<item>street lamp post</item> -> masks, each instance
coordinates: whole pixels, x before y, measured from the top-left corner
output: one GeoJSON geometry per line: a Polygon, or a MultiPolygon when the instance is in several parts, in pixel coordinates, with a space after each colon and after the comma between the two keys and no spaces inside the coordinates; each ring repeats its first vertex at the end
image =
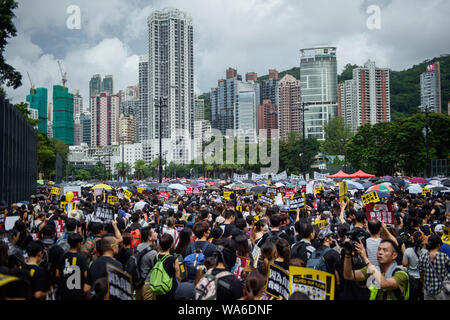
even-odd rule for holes
{"type": "Polygon", "coordinates": [[[121,136],[119,139],[119,140],[122,144],[122,182],[125,182],[125,176],[126,176],[124,168],[124,143],[125,137],[121,136]]]}
{"type": "Polygon", "coordinates": [[[305,152],[305,111],[309,111],[307,110],[309,109],[304,107],[310,104],[303,102],[298,102],[297,105],[301,105],[298,107],[301,112],[302,112],[302,173],[305,179],[306,179],[306,171],[305,152]]]}
{"type": "Polygon", "coordinates": [[[159,109],[159,167],[158,171],[159,179],[159,183],[162,183],[162,107],[167,105],[164,105],[163,102],[163,98],[161,97],[160,96],[158,105],[159,109]]]}
{"type": "Polygon", "coordinates": [[[341,141],[343,143],[344,149],[344,171],[347,172],[347,168],[346,163],[347,163],[346,159],[347,155],[346,148],[346,144],[347,144],[349,140],[346,138],[342,138],[341,141]]]}
{"type": "Polygon", "coordinates": [[[428,178],[430,177],[430,165],[429,146],[429,107],[427,103],[424,107],[425,115],[425,133],[426,153],[426,158],[425,173],[425,177],[428,178]]]}

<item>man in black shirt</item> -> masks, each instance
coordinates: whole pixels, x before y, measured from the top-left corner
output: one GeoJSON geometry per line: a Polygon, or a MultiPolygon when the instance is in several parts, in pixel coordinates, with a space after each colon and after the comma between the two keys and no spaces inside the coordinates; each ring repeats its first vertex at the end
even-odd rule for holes
{"type": "Polygon", "coordinates": [[[47,279],[47,275],[44,269],[39,266],[44,255],[44,244],[40,241],[33,241],[28,244],[27,249],[27,253],[29,257],[29,261],[24,267],[28,273],[32,291],[33,299],[38,300],[43,300],[50,291],[50,287],[47,279]]]}
{"type": "Polygon", "coordinates": [[[288,234],[284,231],[280,229],[281,219],[282,219],[280,214],[272,214],[270,218],[271,231],[268,232],[264,234],[256,244],[259,247],[261,247],[267,239],[271,238],[275,240],[277,238],[282,238],[291,243],[292,241],[288,234]]]}
{"type": "Polygon", "coordinates": [[[236,212],[233,210],[228,209],[228,210],[225,211],[225,221],[221,227],[222,227],[223,231],[223,238],[227,238],[231,236],[233,229],[236,228],[236,227],[234,223],[236,218],[236,212]]]}
{"type": "Polygon", "coordinates": [[[114,255],[118,253],[119,248],[118,247],[119,245],[115,237],[111,236],[105,236],[101,241],[101,246],[103,255],[94,261],[89,268],[86,281],[84,288],[85,293],[88,293],[97,279],[103,278],[107,278],[107,263],[118,269],[122,271],[123,269],[122,264],[114,258],[114,255]]]}
{"type": "Polygon", "coordinates": [[[80,249],[83,242],[81,235],[74,233],[75,234],[70,234],[67,240],[70,247],[69,251],[63,255],[59,263],[58,268],[56,271],[56,275],[60,280],[60,294],[61,300],[82,300],[84,297],[84,286],[87,276],[88,265],[86,260],[79,252],[80,249]]]}

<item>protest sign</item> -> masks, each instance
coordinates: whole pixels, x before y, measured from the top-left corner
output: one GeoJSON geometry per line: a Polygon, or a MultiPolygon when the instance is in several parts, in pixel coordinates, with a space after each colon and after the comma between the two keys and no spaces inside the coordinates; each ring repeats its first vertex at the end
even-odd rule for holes
{"type": "Polygon", "coordinates": [[[370,203],[376,203],[380,202],[380,200],[376,191],[372,191],[374,192],[371,192],[361,196],[361,200],[363,201],[364,205],[366,205],[370,203]]]}
{"type": "Polygon", "coordinates": [[[247,193],[245,194],[241,197],[245,203],[245,199],[246,200],[254,201],[254,197],[255,198],[253,193],[247,193]]]}
{"type": "Polygon", "coordinates": [[[164,198],[166,202],[167,200],[168,202],[170,195],[170,193],[166,192],[160,191],[158,197],[159,198],[164,198]]]}
{"type": "Polygon", "coordinates": [[[76,201],[80,200],[81,194],[81,186],[65,186],[63,190],[63,192],[65,195],[69,192],[72,192],[74,196],[72,200],[70,201],[76,201]]]}
{"type": "Polygon", "coordinates": [[[273,203],[274,199],[275,198],[271,197],[261,194],[259,194],[257,198],[261,200],[263,204],[267,204],[271,205],[273,203]]]}
{"type": "Polygon", "coordinates": [[[128,190],[124,190],[124,196],[128,199],[132,199],[130,198],[134,195],[133,194],[132,192],[128,190]]]}
{"type": "Polygon", "coordinates": [[[94,195],[95,197],[100,196],[104,195],[103,194],[103,189],[94,189],[94,195]]]}
{"type": "Polygon", "coordinates": [[[164,208],[167,212],[169,209],[173,209],[174,213],[177,213],[178,211],[178,204],[164,203],[163,206],[163,210],[164,208]]]}
{"type": "Polygon", "coordinates": [[[69,202],[63,201],[61,201],[60,204],[60,208],[65,210],[63,211],[66,212],[67,212],[66,208],[68,203],[69,202]]]}
{"type": "Polygon", "coordinates": [[[450,227],[447,227],[443,228],[443,234],[441,240],[442,238],[443,243],[445,243],[449,245],[450,245],[450,227]]]}
{"type": "Polygon", "coordinates": [[[304,208],[305,206],[305,198],[303,197],[294,197],[294,198],[289,200],[289,210],[292,211],[293,211],[298,208],[304,208]]]}
{"type": "Polygon", "coordinates": [[[275,187],[268,187],[267,190],[266,194],[270,196],[271,195],[275,195],[277,192],[277,188],[275,187]]]}
{"type": "Polygon", "coordinates": [[[235,265],[232,269],[231,272],[239,279],[241,279],[241,274],[245,267],[249,266],[250,262],[251,261],[247,258],[239,256],[236,256],[236,261],[235,265]]]}
{"type": "Polygon", "coordinates": [[[16,221],[19,220],[20,216],[6,216],[5,221],[5,230],[7,231],[12,230],[14,226],[16,221]]]}
{"type": "Polygon", "coordinates": [[[223,191],[223,195],[225,200],[230,200],[231,198],[232,191],[223,191]]]}
{"type": "Polygon", "coordinates": [[[327,178],[327,176],[331,175],[328,173],[323,174],[316,172],[314,172],[314,180],[326,180],[327,178]]]}
{"type": "Polygon", "coordinates": [[[423,196],[432,195],[433,191],[434,190],[430,189],[423,188],[422,190],[422,194],[423,196]]]}
{"type": "Polygon", "coordinates": [[[375,218],[382,222],[386,224],[393,225],[395,224],[394,215],[394,210],[392,204],[388,203],[389,204],[370,204],[366,205],[366,210],[367,218],[368,222],[371,219],[375,218]]]}
{"type": "Polygon", "coordinates": [[[146,189],[145,187],[139,187],[138,189],[137,187],[137,192],[141,194],[145,191],[143,190],[147,190],[146,189]]]}
{"type": "Polygon", "coordinates": [[[94,218],[103,222],[111,222],[113,219],[114,221],[114,209],[111,207],[102,206],[98,206],[94,214],[94,218]]]}
{"type": "Polygon", "coordinates": [[[58,195],[60,195],[61,191],[61,189],[57,187],[52,187],[51,190],[51,194],[58,195]]]}
{"type": "Polygon", "coordinates": [[[327,220],[315,220],[314,224],[317,225],[318,225],[319,229],[321,230],[325,227],[326,221],[327,220]]]}
{"type": "Polygon", "coordinates": [[[5,222],[6,213],[5,215],[5,210],[0,210],[0,231],[3,227],[5,222]]]}
{"type": "Polygon", "coordinates": [[[107,203],[112,204],[110,205],[114,205],[117,202],[119,202],[119,198],[115,196],[111,196],[111,195],[107,197],[107,203]]]}
{"type": "Polygon", "coordinates": [[[285,192],[285,196],[283,197],[287,198],[291,198],[291,200],[294,195],[295,195],[295,191],[293,190],[286,190],[285,192]]]}
{"type": "Polygon", "coordinates": [[[317,193],[321,193],[319,192],[324,191],[324,188],[321,186],[317,186],[316,188],[315,186],[315,192],[317,193]]]}
{"type": "Polygon", "coordinates": [[[253,262],[254,260],[253,267],[257,268],[258,260],[260,256],[261,251],[260,246],[259,248],[256,244],[253,248],[252,254],[253,262]]]}
{"type": "Polygon", "coordinates": [[[289,279],[289,272],[274,264],[270,264],[267,275],[265,291],[266,293],[275,298],[278,299],[282,297],[287,301],[289,297],[289,290],[290,286],[289,279]]]}
{"type": "Polygon", "coordinates": [[[62,219],[56,219],[58,220],[54,220],[54,221],[56,228],[56,232],[59,233],[63,233],[64,231],[64,227],[63,229],[64,224],[64,220],[62,219]]]}
{"type": "Polygon", "coordinates": [[[295,292],[302,292],[308,295],[311,300],[334,300],[335,290],[335,275],[322,271],[306,268],[292,266],[289,268],[290,284],[290,292],[291,296],[295,292]]]}
{"type": "Polygon", "coordinates": [[[348,191],[348,187],[347,182],[340,182],[338,183],[339,193],[339,197],[340,201],[343,201],[345,196],[348,191]]]}
{"type": "Polygon", "coordinates": [[[132,281],[131,276],[125,273],[109,264],[107,264],[107,272],[108,292],[109,300],[132,300],[132,281]]]}
{"type": "Polygon", "coordinates": [[[187,187],[185,191],[186,194],[188,195],[192,193],[192,188],[191,187],[187,187]]]}
{"type": "Polygon", "coordinates": [[[193,191],[191,192],[195,195],[197,195],[201,194],[201,191],[199,187],[194,187],[193,191]]]}

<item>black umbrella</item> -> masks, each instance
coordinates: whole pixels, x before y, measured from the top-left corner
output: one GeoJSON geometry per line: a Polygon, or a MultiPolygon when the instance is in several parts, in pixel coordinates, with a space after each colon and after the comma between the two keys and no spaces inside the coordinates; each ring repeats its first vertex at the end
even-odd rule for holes
{"type": "Polygon", "coordinates": [[[36,198],[44,200],[48,200],[48,197],[47,196],[42,194],[38,194],[37,196],[36,194],[36,198]]]}
{"type": "Polygon", "coordinates": [[[255,184],[256,182],[250,179],[249,179],[242,182],[247,183],[255,184]]]}
{"type": "Polygon", "coordinates": [[[447,187],[440,186],[437,186],[429,188],[432,189],[434,191],[441,192],[439,191],[448,190],[450,189],[447,187]]]}
{"type": "Polygon", "coordinates": [[[366,182],[362,184],[365,189],[367,189],[374,185],[374,184],[370,182],[366,182]]]}
{"type": "Polygon", "coordinates": [[[445,186],[450,187],[450,179],[446,179],[442,181],[442,184],[445,186]]]}
{"type": "Polygon", "coordinates": [[[220,188],[216,186],[212,185],[214,186],[210,186],[206,188],[206,190],[213,191],[220,191],[220,188]]]}
{"type": "Polygon", "coordinates": [[[396,177],[391,180],[390,181],[392,185],[404,186],[405,185],[405,181],[403,179],[396,177]]]}
{"type": "Polygon", "coordinates": [[[375,177],[371,177],[373,178],[369,178],[369,181],[373,182],[371,181],[375,182],[379,180],[381,178],[375,177]]]}
{"type": "Polygon", "coordinates": [[[267,187],[263,186],[255,186],[257,187],[252,187],[250,190],[250,191],[255,193],[256,194],[262,194],[266,192],[267,191],[267,187]]]}

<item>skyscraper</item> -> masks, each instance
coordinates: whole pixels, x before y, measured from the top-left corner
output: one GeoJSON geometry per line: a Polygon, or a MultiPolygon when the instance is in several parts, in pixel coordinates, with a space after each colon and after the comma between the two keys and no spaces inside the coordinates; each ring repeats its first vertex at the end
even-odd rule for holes
{"type": "Polygon", "coordinates": [[[429,110],[429,112],[442,113],[441,91],[440,78],[440,62],[436,62],[432,64],[428,64],[426,72],[422,73],[420,77],[421,93],[421,109],[424,110],[427,105],[429,110]]]}
{"type": "Polygon", "coordinates": [[[128,86],[123,95],[121,98],[120,105],[120,114],[123,114],[132,115],[136,118],[137,113],[139,109],[139,102],[138,87],[137,85],[135,86],[128,86]]]}
{"type": "Polygon", "coordinates": [[[278,103],[278,126],[280,139],[284,141],[288,140],[289,132],[292,131],[301,132],[302,125],[300,117],[300,112],[297,104],[300,99],[300,81],[287,73],[278,83],[277,89],[278,103]]]}
{"type": "Polygon", "coordinates": [[[113,76],[111,75],[107,75],[103,78],[102,83],[102,87],[101,92],[105,92],[109,95],[111,95],[114,93],[113,86],[113,76]]]}
{"type": "Polygon", "coordinates": [[[82,97],[79,92],[79,90],[76,90],[75,94],[74,92],[74,119],[79,119],[79,117],[83,111],[83,101],[82,97]]]}
{"type": "Polygon", "coordinates": [[[102,90],[102,83],[100,74],[96,74],[92,76],[92,77],[89,84],[89,97],[95,96],[99,94],[102,90]]]}
{"type": "Polygon", "coordinates": [[[278,110],[277,105],[273,104],[270,99],[265,99],[262,104],[258,106],[258,110],[257,115],[258,117],[257,122],[257,126],[258,132],[262,129],[267,130],[267,137],[271,137],[271,131],[278,128],[278,118],[277,120],[278,110]]]}
{"type": "Polygon", "coordinates": [[[141,142],[149,139],[149,126],[150,122],[149,97],[148,93],[149,87],[149,55],[140,55],[139,58],[139,101],[138,109],[136,113],[136,131],[137,141],[141,142]]]}
{"type": "Polygon", "coordinates": [[[346,126],[355,132],[358,127],[367,123],[374,124],[382,122],[390,121],[390,100],[389,69],[381,68],[377,68],[374,61],[368,60],[363,67],[358,67],[353,70],[353,79],[340,83],[338,87],[338,110],[339,116],[343,117],[346,126]]]}
{"type": "Polygon", "coordinates": [[[82,135],[82,142],[87,144],[89,147],[91,144],[91,117],[90,113],[82,113],[80,116],[80,124],[82,135]]]}
{"type": "Polygon", "coordinates": [[[199,121],[204,120],[204,109],[205,103],[204,99],[195,98],[194,117],[194,121],[199,121]]]}
{"type": "Polygon", "coordinates": [[[92,146],[105,146],[119,143],[119,105],[120,99],[118,95],[108,95],[105,91],[99,94],[101,95],[91,97],[91,142],[92,146]]]}
{"type": "Polygon", "coordinates": [[[38,124],[38,130],[43,133],[47,135],[47,126],[48,126],[47,122],[48,118],[47,107],[47,97],[48,93],[47,88],[38,88],[34,90],[30,88],[30,94],[26,96],[26,100],[29,104],[30,108],[37,111],[39,123],[38,124]]]}
{"type": "Polygon", "coordinates": [[[165,123],[162,127],[162,138],[168,138],[175,134],[177,129],[186,130],[193,138],[194,82],[193,41],[193,30],[192,19],[184,12],[170,7],[153,13],[148,19],[149,35],[149,72],[148,77],[149,81],[148,98],[149,112],[147,126],[149,132],[147,136],[151,139],[159,138],[159,102],[160,98],[167,98],[164,103],[167,107],[162,109],[162,119],[165,123]]]}
{"type": "Polygon", "coordinates": [[[136,142],[136,125],[135,118],[133,115],[129,114],[120,114],[119,121],[119,135],[123,140],[120,142],[127,144],[136,142]]]}
{"type": "Polygon", "coordinates": [[[273,104],[278,105],[278,84],[279,80],[277,70],[271,70],[273,69],[269,70],[269,78],[270,79],[261,81],[260,98],[260,103],[262,104],[264,100],[269,99],[273,104]]]}
{"type": "Polygon", "coordinates": [[[324,140],[324,132],[323,125],[332,118],[337,116],[337,70],[336,47],[320,46],[312,48],[300,49],[300,70],[301,92],[301,102],[307,103],[307,109],[305,109],[305,136],[308,138],[315,138],[319,140],[324,140]]]}
{"type": "Polygon", "coordinates": [[[61,140],[68,145],[73,145],[74,139],[74,132],[73,128],[74,122],[73,116],[74,112],[74,101],[73,94],[69,93],[68,88],[58,85],[53,85],[53,139],[61,140]]]}

